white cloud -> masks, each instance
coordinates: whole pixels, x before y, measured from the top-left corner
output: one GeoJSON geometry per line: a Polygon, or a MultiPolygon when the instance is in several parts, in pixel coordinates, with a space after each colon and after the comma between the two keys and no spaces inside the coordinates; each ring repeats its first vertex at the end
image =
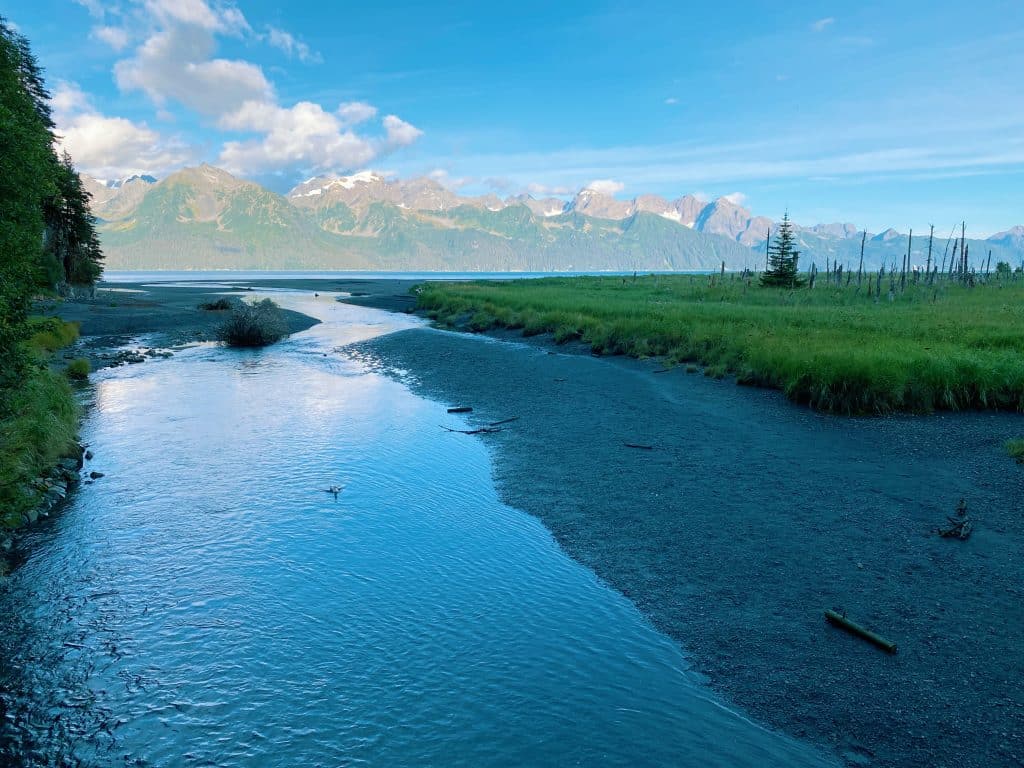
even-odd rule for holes
{"type": "Polygon", "coordinates": [[[393,115],[386,116],[382,122],[385,133],[383,138],[361,136],[352,131],[337,113],[328,112],[313,102],[301,102],[288,109],[269,102],[249,101],[233,114],[226,116],[219,121],[220,127],[231,130],[259,133],[261,137],[244,141],[232,141],[225,144],[219,160],[232,172],[269,171],[298,167],[319,171],[364,167],[376,157],[414,142],[423,132],[393,115]]]}
{"type": "Polygon", "coordinates": [[[87,111],[92,109],[89,99],[76,83],[65,81],[59,81],[51,97],[50,102],[55,120],[59,123],[80,112],[87,111]]]}
{"type": "Polygon", "coordinates": [[[564,196],[572,194],[575,191],[571,187],[564,185],[550,185],[534,182],[528,184],[526,188],[529,194],[536,197],[555,196],[564,196]]]}
{"type": "Polygon", "coordinates": [[[738,206],[742,206],[746,200],[746,194],[739,192],[735,192],[720,196],[722,197],[720,198],[738,206]]]}
{"type": "Polygon", "coordinates": [[[308,45],[294,37],[291,33],[272,26],[268,26],[265,38],[270,45],[281,50],[290,58],[295,58],[304,63],[322,63],[323,59],[319,53],[312,51],[308,45]]]}
{"type": "MultiPolygon", "coordinates": [[[[370,131],[353,130],[378,116],[376,106],[360,101],[343,103],[333,112],[314,102],[303,101],[290,105],[281,105],[264,70],[252,61],[217,57],[218,42],[227,35],[268,44],[301,61],[312,62],[321,58],[310,47],[282,28],[267,26],[264,33],[255,34],[245,16],[227,0],[129,0],[133,7],[100,5],[107,0],[79,0],[100,18],[114,18],[116,22],[96,26],[94,35],[116,49],[126,47],[132,38],[142,41],[131,53],[114,64],[115,81],[123,93],[143,93],[156,107],[159,120],[173,119],[173,108],[181,106],[223,130],[243,134],[223,143],[218,161],[237,174],[302,170],[335,171],[364,167],[373,159],[416,142],[423,131],[392,113],[370,131]]],[[[106,162],[92,132],[99,124],[96,112],[77,104],[75,119],[68,122],[68,143],[89,148],[85,151],[98,162],[106,162]]],[[[146,125],[127,122],[110,125],[113,133],[136,149],[160,143],[159,135],[146,125]],[[128,126],[139,129],[129,137],[128,126]]],[[[70,104],[77,96],[68,88],[59,97],[70,104]]]]}
{"type": "Polygon", "coordinates": [[[382,122],[385,129],[387,138],[387,143],[390,148],[396,148],[410,145],[416,141],[424,133],[419,129],[394,115],[386,115],[382,122]]]}
{"type": "Polygon", "coordinates": [[[613,195],[621,191],[625,188],[625,184],[611,179],[597,179],[588,183],[584,188],[596,192],[607,195],[613,195]]]}
{"type": "Polygon", "coordinates": [[[679,99],[675,97],[669,97],[664,100],[665,105],[675,105],[679,103],[679,99]]]}
{"type": "Polygon", "coordinates": [[[445,169],[438,168],[431,171],[427,174],[429,178],[449,189],[455,191],[475,182],[475,179],[468,177],[452,177],[449,172],[445,169]]]}
{"type": "Polygon", "coordinates": [[[214,35],[200,24],[173,24],[149,37],[137,50],[134,57],[117,62],[114,70],[117,83],[122,91],[143,91],[157,106],[164,107],[171,99],[206,115],[218,116],[238,110],[246,101],[270,99],[273,89],[259,66],[246,61],[211,58],[215,47],[214,35]]]}
{"type": "Polygon", "coordinates": [[[252,30],[240,10],[230,6],[224,6],[216,10],[203,0],[145,0],[144,7],[161,24],[168,27],[177,24],[196,27],[212,32],[236,34],[252,30]]]}
{"type": "Polygon", "coordinates": [[[68,152],[79,169],[99,177],[122,177],[136,173],[160,173],[194,160],[195,152],[180,142],[166,138],[143,123],[138,123],[122,118],[102,115],[92,105],[87,95],[74,83],[60,82],[51,99],[57,126],[56,150],[68,152]]]}
{"type": "Polygon", "coordinates": [[[129,45],[129,33],[125,28],[116,26],[97,26],[92,29],[91,36],[105,43],[116,52],[120,52],[129,45]]]}
{"type": "Polygon", "coordinates": [[[100,0],[74,0],[76,4],[83,6],[88,11],[89,15],[95,18],[103,18],[105,14],[105,9],[100,0]]]}
{"type": "Polygon", "coordinates": [[[375,117],[378,111],[377,108],[364,102],[347,102],[340,105],[337,112],[343,123],[350,126],[357,125],[375,117]]]}
{"type": "Polygon", "coordinates": [[[829,27],[835,23],[835,19],[832,17],[827,17],[815,21],[810,25],[812,30],[817,33],[823,32],[829,27]]]}

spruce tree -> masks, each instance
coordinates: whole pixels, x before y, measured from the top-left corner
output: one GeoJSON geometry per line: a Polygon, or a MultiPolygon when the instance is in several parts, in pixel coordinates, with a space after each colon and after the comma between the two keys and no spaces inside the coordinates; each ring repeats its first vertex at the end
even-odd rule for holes
{"type": "Polygon", "coordinates": [[[792,288],[802,286],[804,281],[800,276],[798,270],[798,262],[799,252],[795,248],[795,239],[787,211],[777,231],[775,241],[769,245],[768,269],[762,274],[761,283],[764,286],[792,288]]]}

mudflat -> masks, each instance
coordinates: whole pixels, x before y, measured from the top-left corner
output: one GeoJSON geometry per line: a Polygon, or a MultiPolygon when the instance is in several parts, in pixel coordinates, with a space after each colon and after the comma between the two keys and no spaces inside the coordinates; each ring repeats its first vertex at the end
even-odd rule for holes
{"type": "Polygon", "coordinates": [[[421,393],[474,411],[451,419],[451,428],[470,429],[517,416],[497,431],[473,437],[438,430],[438,440],[485,439],[494,449],[497,484],[506,502],[540,517],[565,550],[635,602],[656,626],[679,641],[714,687],[759,719],[805,739],[827,745],[850,764],[896,766],[1015,766],[1024,764],[1024,519],[1024,470],[1003,453],[1003,441],[1024,434],[1024,416],[989,412],[867,418],[826,416],[788,402],[777,392],[741,387],[649,361],[591,357],[581,346],[559,347],[542,341],[415,329],[353,346],[348,350],[401,377],[421,393]],[[898,652],[891,655],[826,623],[823,611],[833,608],[898,644],[898,652]],[[963,498],[975,530],[968,541],[940,538],[935,532],[955,511],[963,498]]]}

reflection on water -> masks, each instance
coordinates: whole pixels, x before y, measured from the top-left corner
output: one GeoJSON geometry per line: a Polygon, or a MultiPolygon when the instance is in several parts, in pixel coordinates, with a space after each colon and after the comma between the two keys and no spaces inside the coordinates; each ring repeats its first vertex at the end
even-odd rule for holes
{"type": "Polygon", "coordinates": [[[454,417],[336,350],[337,346],[417,321],[297,295],[282,302],[325,319],[323,324],[265,351],[232,351],[204,345],[172,358],[100,373],[84,435],[97,455],[90,467],[107,475],[83,487],[63,514],[30,533],[30,558],[0,590],[0,609],[10,624],[0,643],[3,716],[0,763],[18,765],[273,766],[410,765],[819,765],[823,760],[800,744],[760,729],[717,703],[690,672],[678,647],[647,625],[632,604],[562,553],[539,521],[498,502],[483,442],[437,429],[454,417]],[[345,486],[337,500],[324,488],[345,486]]]}

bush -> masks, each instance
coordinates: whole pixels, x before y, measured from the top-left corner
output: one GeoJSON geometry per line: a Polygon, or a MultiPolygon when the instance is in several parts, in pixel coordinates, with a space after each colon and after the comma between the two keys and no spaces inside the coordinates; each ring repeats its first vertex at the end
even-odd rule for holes
{"type": "Polygon", "coordinates": [[[1004,447],[1008,455],[1019,463],[1024,464],[1024,439],[1014,439],[1006,442],[1004,447]]]}
{"type": "Polygon", "coordinates": [[[87,379],[91,369],[89,360],[85,358],[77,358],[69,363],[66,367],[65,372],[66,376],[70,379],[77,380],[83,380],[87,379]]]}
{"type": "Polygon", "coordinates": [[[251,304],[242,302],[232,306],[232,314],[218,330],[218,338],[229,346],[248,347],[259,347],[271,344],[279,340],[287,334],[287,325],[279,306],[269,298],[251,304]]]}
{"type": "Polygon", "coordinates": [[[72,322],[67,322],[55,317],[31,317],[29,321],[29,347],[37,353],[49,353],[70,345],[78,339],[79,333],[79,324],[72,322]]]}
{"type": "Polygon", "coordinates": [[[223,297],[215,301],[199,303],[198,308],[202,310],[213,311],[224,311],[232,309],[233,303],[229,298],[223,297]]]}

